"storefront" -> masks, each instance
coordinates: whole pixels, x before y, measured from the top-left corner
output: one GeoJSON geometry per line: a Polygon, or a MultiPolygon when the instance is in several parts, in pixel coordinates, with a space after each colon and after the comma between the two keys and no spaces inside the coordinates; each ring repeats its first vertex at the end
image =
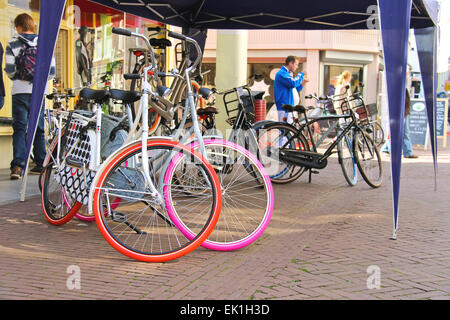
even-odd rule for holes
{"type": "Polygon", "coordinates": [[[372,53],[352,52],[325,50],[320,53],[320,73],[319,92],[322,94],[327,95],[329,87],[333,79],[334,79],[345,71],[349,71],[352,75],[351,82],[351,89],[353,93],[362,82],[364,85],[363,96],[371,101],[367,103],[375,103],[378,89],[377,71],[378,73],[378,61],[376,58],[377,54],[372,53]]]}
{"type": "MultiPolygon", "coordinates": [[[[154,21],[127,14],[84,0],[67,0],[66,7],[63,17],[54,53],[56,64],[56,76],[49,84],[49,91],[55,89],[59,91],[69,88],[80,88],[88,83],[95,84],[91,87],[99,89],[109,85],[113,88],[122,89],[128,88],[129,84],[122,79],[122,74],[130,69],[134,57],[130,55],[129,49],[143,47],[143,43],[135,38],[125,38],[111,33],[112,27],[119,27],[147,34],[147,27],[162,25],[154,21]]],[[[32,16],[36,24],[36,30],[39,30],[39,8],[40,0],[0,0],[0,41],[5,48],[11,37],[15,36],[14,19],[18,14],[27,13],[32,16]]],[[[9,168],[9,163],[12,158],[12,125],[11,94],[11,82],[2,70],[5,83],[6,94],[4,107],[0,111],[0,147],[4,155],[0,160],[0,168],[9,168]]],[[[165,65],[169,59],[170,52],[164,55],[160,52],[156,52],[158,57],[162,59],[161,63],[165,65]]],[[[46,100],[46,105],[51,108],[51,102],[46,100]]],[[[75,106],[72,100],[71,107],[75,106]]]]}

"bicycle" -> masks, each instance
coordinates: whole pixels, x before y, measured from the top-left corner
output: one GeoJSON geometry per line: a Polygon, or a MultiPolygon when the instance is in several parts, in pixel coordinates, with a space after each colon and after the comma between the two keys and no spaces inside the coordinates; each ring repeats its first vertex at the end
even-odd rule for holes
{"type": "MultiPolygon", "coordinates": [[[[45,179],[43,183],[42,203],[44,213],[54,219],[55,224],[68,221],[83,204],[89,204],[89,212],[95,215],[97,225],[106,241],[124,255],[141,261],[158,262],[174,259],[190,252],[199,246],[209,236],[218,220],[222,201],[219,180],[213,168],[203,156],[188,147],[168,139],[158,138],[148,138],[148,100],[156,97],[148,81],[148,72],[154,73],[154,60],[152,66],[144,68],[142,85],[141,106],[131,128],[124,145],[102,162],[100,154],[101,128],[102,113],[99,103],[95,104],[95,116],[87,117],[75,112],[61,114],[67,116],[64,134],[60,131],[54,148],[55,154],[45,169],[45,179]],[[185,164],[189,165],[189,174],[195,175],[198,185],[181,185],[174,177],[179,168],[176,164],[185,159],[185,164]],[[194,237],[186,238],[170,220],[175,211],[179,219],[194,232],[194,237]],[[192,190],[191,200],[179,195],[175,189],[180,188],[192,190]],[[55,182],[56,197],[50,198],[53,194],[48,184],[55,182]],[[196,194],[196,190],[202,190],[201,194],[196,194]],[[139,119],[142,123],[137,130],[139,119]],[[165,181],[164,185],[158,181],[165,181]]],[[[121,29],[112,29],[116,34],[133,35],[142,38],[151,51],[151,45],[144,36],[121,29]]],[[[90,98],[103,99],[105,94],[98,90],[92,90],[90,98]]]]}
{"type": "MultiPolygon", "coordinates": [[[[202,137],[196,106],[202,96],[206,101],[211,94],[211,90],[204,88],[199,88],[195,93],[191,84],[190,74],[197,65],[201,57],[201,50],[195,40],[169,31],[169,37],[174,37],[184,42],[189,42],[197,51],[197,60],[186,68],[183,76],[172,71],[167,73],[158,73],[158,76],[174,77],[184,80],[187,85],[187,97],[184,110],[181,119],[172,130],[172,139],[181,143],[190,143],[191,147],[200,151],[214,167],[221,183],[223,204],[220,218],[212,234],[202,245],[206,248],[223,251],[240,249],[254,242],[263,232],[266,228],[272,215],[274,202],[273,197],[273,190],[268,176],[262,164],[258,161],[257,157],[244,148],[233,141],[221,140],[222,136],[202,137]]],[[[179,227],[186,236],[191,236],[189,230],[179,223],[179,227]]],[[[188,190],[179,191],[189,194],[188,190]]],[[[200,108],[200,113],[204,110],[200,108]]]]}
{"type": "MultiPolygon", "coordinates": [[[[366,105],[361,95],[360,89],[352,94],[352,100],[354,104],[355,110],[357,112],[359,120],[361,125],[365,127],[367,132],[371,135],[378,148],[381,148],[385,141],[385,136],[384,131],[378,120],[376,116],[378,112],[376,104],[366,105]]],[[[363,83],[359,83],[359,89],[364,87],[363,83]]]]}
{"type": "MultiPolygon", "coordinates": [[[[298,178],[300,170],[317,170],[324,169],[327,165],[327,160],[333,153],[333,149],[340,144],[342,149],[347,149],[346,154],[352,153],[357,167],[361,175],[368,185],[374,188],[380,187],[382,180],[382,167],[381,158],[378,149],[359,122],[354,110],[348,107],[348,112],[342,114],[319,117],[309,120],[307,114],[307,108],[300,105],[296,106],[285,105],[281,107],[290,113],[294,111],[303,114],[305,122],[298,128],[290,124],[277,122],[268,124],[264,127],[266,136],[275,137],[275,141],[269,140],[262,153],[270,158],[277,166],[281,168],[278,179],[274,182],[283,183],[291,182],[298,178]],[[311,126],[321,120],[334,121],[341,123],[341,130],[338,130],[337,134],[334,140],[322,154],[318,152],[313,134],[311,130],[311,126]],[[298,169],[286,177],[286,171],[290,165],[289,169],[296,168],[298,169]],[[309,136],[308,140],[303,133],[305,128],[309,136]],[[311,151],[309,141],[311,141],[312,150],[311,151]],[[370,173],[371,165],[374,169],[370,173]],[[373,173],[373,177],[369,176],[373,173]]],[[[347,171],[347,166],[342,166],[343,172],[347,181],[351,186],[354,180],[351,174],[354,170],[354,163],[351,169],[347,171]],[[345,172],[350,173],[348,177],[345,172]]],[[[348,99],[343,97],[341,106],[348,105],[348,99]]],[[[338,156],[342,158],[342,151],[338,152],[338,156]]]]}

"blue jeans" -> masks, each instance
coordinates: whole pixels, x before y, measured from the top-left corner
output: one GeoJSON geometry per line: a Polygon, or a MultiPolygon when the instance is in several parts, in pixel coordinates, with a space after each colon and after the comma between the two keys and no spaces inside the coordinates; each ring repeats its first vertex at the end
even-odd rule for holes
{"type": "Polygon", "coordinates": [[[404,127],[404,132],[402,148],[403,150],[403,156],[406,157],[411,156],[413,152],[412,144],[410,138],[409,121],[409,116],[408,114],[405,118],[404,127]]]}
{"type": "Polygon", "coordinates": [[[278,112],[279,121],[282,122],[286,122],[290,124],[294,123],[293,122],[293,116],[291,112],[287,112],[283,110],[277,110],[278,112]],[[286,118],[286,121],[283,119],[286,118]]]}
{"type": "MultiPolygon", "coordinates": [[[[409,121],[409,116],[408,114],[405,118],[404,127],[404,132],[402,144],[403,156],[406,157],[411,156],[413,152],[412,144],[410,138],[409,121]]],[[[390,140],[386,140],[380,151],[383,152],[390,152],[390,140]]]]}
{"type": "MultiPolygon", "coordinates": [[[[26,135],[30,111],[31,99],[31,94],[17,94],[12,96],[12,113],[13,121],[12,125],[13,129],[13,159],[11,163],[11,168],[16,166],[24,169],[26,158],[26,135]]],[[[45,146],[44,123],[44,108],[42,108],[37,127],[33,147],[34,160],[37,165],[42,166],[46,153],[45,146]]]]}

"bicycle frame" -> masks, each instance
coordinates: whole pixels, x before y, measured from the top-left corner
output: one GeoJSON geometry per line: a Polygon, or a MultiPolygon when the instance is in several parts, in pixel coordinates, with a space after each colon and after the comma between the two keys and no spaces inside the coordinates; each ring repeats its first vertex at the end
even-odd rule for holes
{"type": "Polygon", "coordinates": [[[297,137],[302,134],[304,128],[307,127],[308,133],[310,137],[312,144],[314,152],[317,152],[317,149],[313,139],[313,135],[311,131],[310,125],[320,120],[332,120],[347,119],[351,118],[352,119],[337,136],[333,143],[329,146],[325,152],[318,160],[322,161],[326,159],[332,154],[332,151],[345,136],[349,131],[356,127],[359,128],[355,115],[354,116],[353,111],[351,114],[327,116],[314,119],[310,120],[306,120],[306,123],[301,125],[298,130],[298,134],[294,135],[290,138],[288,140],[280,149],[283,149],[291,143],[297,137]]]}
{"type": "MultiPolygon", "coordinates": [[[[146,44],[150,51],[152,65],[143,69],[143,81],[141,81],[141,89],[142,93],[138,113],[129,133],[124,145],[106,159],[100,169],[108,163],[109,159],[111,159],[123,149],[136,142],[135,137],[140,136],[142,147],[142,168],[147,186],[150,190],[150,196],[154,197],[158,199],[158,203],[164,210],[165,208],[162,189],[164,185],[160,184],[160,189],[158,190],[150,177],[150,173],[147,149],[147,141],[149,140],[148,131],[148,114],[149,96],[155,96],[152,90],[148,77],[149,71],[157,75],[153,51],[149,41],[145,36],[140,34],[131,32],[129,35],[141,38],[146,44]],[[136,134],[136,129],[140,119],[142,124],[140,129],[136,134]]],[[[199,56],[197,59],[190,67],[185,69],[185,77],[187,81],[188,97],[183,115],[182,123],[181,127],[183,127],[188,116],[188,110],[191,113],[193,120],[194,133],[200,144],[201,148],[201,153],[206,159],[206,152],[202,135],[198,124],[193,91],[191,86],[189,74],[199,62],[199,56]]],[[[92,206],[95,187],[99,178],[97,174],[92,183],[89,195],[89,211],[92,215],[93,210],[92,206]]],[[[97,117],[97,127],[96,129],[97,139],[100,139],[101,125],[101,109],[97,108],[97,115],[99,115],[100,121],[97,117]]],[[[158,165],[156,170],[160,170],[161,167],[166,168],[170,163],[171,157],[167,155],[163,165],[158,165]]],[[[186,41],[193,43],[197,50],[201,51],[197,43],[193,39],[183,36],[186,41]]],[[[165,139],[178,140],[182,134],[180,129],[173,138],[162,137],[165,139]]],[[[186,135],[181,141],[181,143],[188,139],[186,135]]],[[[158,158],[164,155],[160,154],[158,158]]],[[[160,139],[161,137],[153,137],[160,139]]],[[[100,151],[98,148],[98,155],[100,151]]]]}

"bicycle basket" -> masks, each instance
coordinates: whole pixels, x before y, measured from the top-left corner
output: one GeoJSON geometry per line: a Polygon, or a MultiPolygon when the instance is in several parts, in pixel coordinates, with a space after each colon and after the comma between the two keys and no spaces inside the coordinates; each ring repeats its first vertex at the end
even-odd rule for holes
{"type": "Polygon", "coordinates": [[[88,124],[87,121],[75,118],[72,119],[68,127],[67,139],[62,155],[65,160],[67,156],[81,164],[81,167],[76,167],[65,162],[61,167],[58,175],[56,175],[56,181],[62,185],[70,195],[74,199],[84,205],[88,205],[90,186],[95,176],[95,172],[89,169],[94,167],[94,157],[91,157],[93,150],[96,150],[95,139],[95,134],[93,130],[87,130],[86,134],[79,136],[80,129],[88,124]]]}
{"type": "Polygon", "coordinates": [[[362,98],[358,97],[353,97],[349,102],[353,110],[354,110],[358,117],[360,123],[362,124],[366,124],[369,122],[369,118],[370,116],[369,111],[362,98]]]}
{"type": "Polygon", "coordinates": [[[223,99],[225,107],[228,117],[227,121],[232,127],[235,123],[238,115],[240,111],[244,112],[249,122],[253,123],[256,118],[255,110],[254,105],[254,101],[252,93],[247,87],[238,87],[224,93],[223,99]]]}

